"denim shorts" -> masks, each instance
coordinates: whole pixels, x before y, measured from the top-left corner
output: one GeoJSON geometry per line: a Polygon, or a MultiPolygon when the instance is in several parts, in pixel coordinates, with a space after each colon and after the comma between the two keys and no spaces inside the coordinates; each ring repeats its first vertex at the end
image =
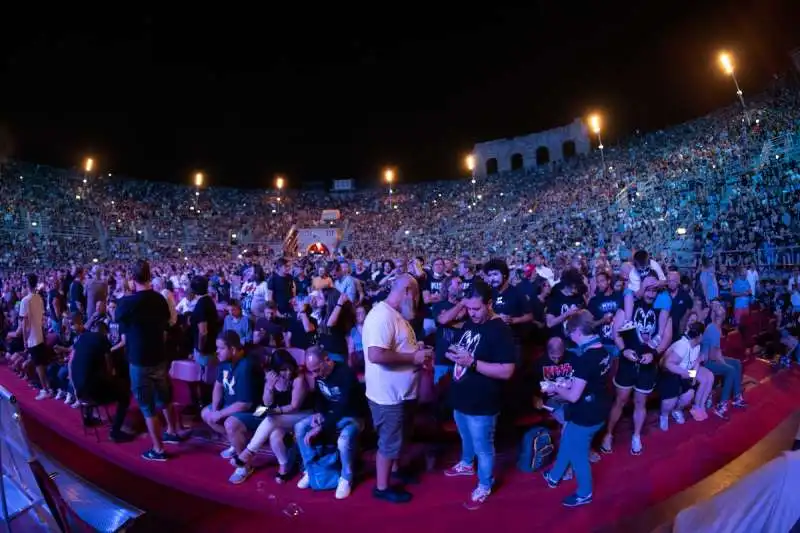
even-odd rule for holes
{"type": "Polygon", "coordinates": [[[144,417],[149,418],[155,416],[158,410],[162,409],[172,402],[172,390],[169,375],[169,366],[166,362],[155,366],[145,367],[130,364],[130,378],[132,391],[144,417]]]}
{"type": "Polygon", "coordinates": [[[255,432],[258,428],[260,424],[264,421],[264,418],[259,417],[255,416],[252,412],[237,412],[230,416],[236,419],[244,425],[249,432],[255,432]]]}

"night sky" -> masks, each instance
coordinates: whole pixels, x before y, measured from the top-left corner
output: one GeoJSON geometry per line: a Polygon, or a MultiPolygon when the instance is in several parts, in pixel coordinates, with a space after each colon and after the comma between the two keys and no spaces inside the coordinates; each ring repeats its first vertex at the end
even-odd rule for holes
{"type": "Polygon", "coordinates": [[[595,109],[606,114],[608,145],[637,129],[648,130],[687,120],[736,101],[733,86],[717,67],[716,54],[723,47],[733,52],[745,97],[768,87],[773,74],[789,69],[789,51],[800,44],[800,2],[793,0],[675,0],[668,2],[561,1],[529,2],[540,7],[505,8],[463,3],[452,9],[432,3],[370,4],[369,8],[319,7],[307,2],[295,8],[263,3],[258,10],[224,13],[223,4],[192,4],[195,9],[145,12],[139,5],[107,12],[51,11],[50,6],[31,13],[4,12],[5,23],[0,34],[0,149],[20,159],[57,166],[78,166],[87,154],[96,158],[99,169],[138,178],[188,182],[195,168],[205,171],[209,184],[270,187],[275,173],[285,174],[291,183],[353,177],[363,184],[377,181],[383,165],[395,165],[403,182],[464,176],[463,158],[475,142],[525,134],[564,124],[595,109]]]}

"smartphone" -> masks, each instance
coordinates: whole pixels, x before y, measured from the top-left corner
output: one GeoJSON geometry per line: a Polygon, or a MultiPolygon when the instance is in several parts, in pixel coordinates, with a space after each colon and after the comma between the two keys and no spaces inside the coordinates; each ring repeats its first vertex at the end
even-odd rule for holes
{"type": "Polygon", "coordinates": [[[688,371],[689,377],[692,379],[696,378],[697,372],[698,371],[693,369],[688,371]]]}
{"type": "Polygon", "coordinates": [[[253,413],[253,415],[257,417],[261,417],[265,415],[269,409],[265,406],[259,406],[253,413]]]}

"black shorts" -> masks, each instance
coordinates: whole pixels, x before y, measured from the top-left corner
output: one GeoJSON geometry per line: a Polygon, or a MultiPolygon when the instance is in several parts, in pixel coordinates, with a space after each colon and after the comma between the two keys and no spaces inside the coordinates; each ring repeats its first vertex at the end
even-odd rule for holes
{"type": "Polygon", "coordinates": [[[619,359],[619,364],[616,375],[613,380],[615,387],[626,390],[631,389],[643,394],[650,394],[655,388],[658,377],[658,367],[654,362],[646,365],[635,363],[621,356],[619,359]]]}
{"type": "Polygon", "coordinates": [[[28,349],[28,353],[34,366],[44,366],[48,364],[50,360],[49,353],[45,343],[41,343],[28,349]]]}
{"type": "Polygon", "coordinates": [[[695,388],[695,382],[691,379],[686,379],[676,374],[664,371],[659,377],[658,390],[662,400],[666,400],[678,398],[688,391],[695,388]]]}

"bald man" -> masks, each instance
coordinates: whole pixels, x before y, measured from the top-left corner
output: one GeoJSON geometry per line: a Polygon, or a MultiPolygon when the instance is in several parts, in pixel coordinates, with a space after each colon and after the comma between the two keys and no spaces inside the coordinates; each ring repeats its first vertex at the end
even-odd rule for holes
{"type": "Polygon", "coordinates": [[[394,503],[405,503],[411,500],[412,495],[404,489],[390,486],[389,482],[392,470],[400,456],[402,448],[408,436],[408,428],[417,396],[420,367],[432,360],[433,350],[418,344],[414,331],[409,322],[414,316],[420,294],[418,283],[411,275],[403,274],[396,278],[386,299],[373,307],[364,322],[362,335],[365,358],[366,393],[375,429],[378,435],[378,452],[376,456],[376,486],[372,492],[375,498],[394,503]]]}
{"type": "Polygon", "coordinates": [[[545,399],[541,392],[540,383],[545,381],[556,382],[560,379],[568,379],[572,373],[572,368],[565,355],[565,345],[563,339],[559,337],[552,337],[548,341],[545,354],[534,362],[534,381],[536,392],[534,396],[534,406],[540,409],[546,409],[552,412],[552,416],[561,424],[564,425],[564,403],[553,397],[545,399]]]}
{"type": "MultiPolygon", "coordinates": [[[[314,386],[317,392],[314,415],[303,419],[295,424],[296,441],[305,466],[316,457],[315,445],[325,440],[335,438],[340,457],[341,471],[335,494],[336,499],[344,499],[350,495],[353,479],[353,466],[357,451],[358,435],[363,427],[363,406],[364,398],[357,377],[351,368],[343,363],[339,363],[329,358],[327,353],[320,346],[313,346],[306,351],[305,363],[308,374],[314,378],[314,386]]],[[[301,490],[311,487],[309,475],[305,471],[297,485],[301,490]]]]}

